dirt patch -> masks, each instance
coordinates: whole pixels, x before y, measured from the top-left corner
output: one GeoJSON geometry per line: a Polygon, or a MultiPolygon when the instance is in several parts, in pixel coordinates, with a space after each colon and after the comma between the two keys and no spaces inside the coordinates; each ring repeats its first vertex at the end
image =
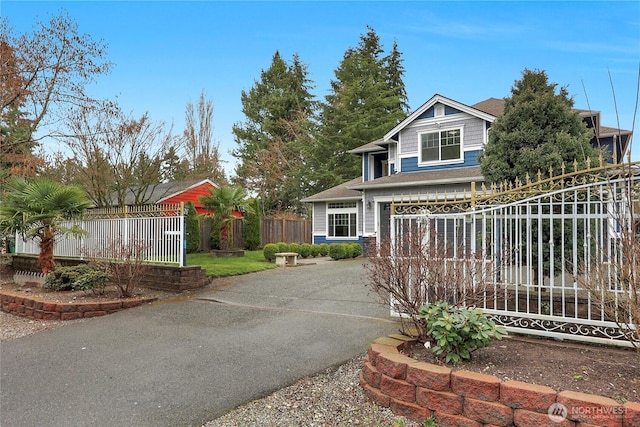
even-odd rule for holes
{"type": "MultiPolygon", "coordinates": [[[[454,370],[465,370],[493,375],[503,380],[516,380],[550,387],[559,392],[565,390],[594,394],[614,399],[619,402],[640,401],[640,352],[630,349],[615,348],[598,345],[563,342],[551,340],[518,336],[510,336],[500,341],[493,341],[491,345],[473,352],[471,360],[463,362],[456,366],[446,365],[454,370]]],[[[439,365],[445,364],[434,357],[433,353],[421,344],[417,344],[403,353],[417,360],[439,365]]]]}
{"type": "Polygon", "coordinates": [[[121,298],[116,286],[109,286],[105,287],[104,291],[94,291],[90,290],[82,291],[58,291],[42,288],[35,285],[20,285],[5,282],[0,285],[0,291],[8,291],[20,293],[26,296],[31,297],[50,302],[63,303],[82,303],[103,302],[117,300],[125,300],[145,298],[151,298],[162,299],[176,296],[176,293],[139,287],[136,288],[132,296],[127,298],[121,298]]]}

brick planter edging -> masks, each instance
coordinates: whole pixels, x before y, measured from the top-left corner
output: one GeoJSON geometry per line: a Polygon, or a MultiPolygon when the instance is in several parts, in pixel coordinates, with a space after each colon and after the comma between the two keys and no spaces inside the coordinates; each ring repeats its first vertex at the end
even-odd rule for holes
{"type": "Polygon", "coordinates": [[[0,291],[0,310],[7,313],[39,320],[70,320],[95,317],[106,315],[125,309],[134,307],[154,301],[158,298],[144,298],[125,300],[111,300],[102,302],[82,303],[60,303],[44,300],[18,293],[6,291],[0,291]]]}
{"type": "Polygon", "coordinates": [[[369,347],[360,376],[360,384],[369,400],[381,406],[388,407],[396,414],[420,422],[433,415],[439,427],[459,426],[480,427],[486,425],[499,426],[534,427],[547,426],[586,427],[596,425],[610,427],[640,427],[640,403],[631,401],[621,404],[612,399],[590,394],[567,391],[557,392],[549,387],[511,380],[503,382],[496,376],[466,371],[453,371],[449,368],[415,360],[402,354],[400,350],[412,347],[418,341],[405,336],[396,334],[376,339],[369,347]],[[556,409],[567,409],[566,418],[551,417],[548,410],[552,406],[556,409]]]}

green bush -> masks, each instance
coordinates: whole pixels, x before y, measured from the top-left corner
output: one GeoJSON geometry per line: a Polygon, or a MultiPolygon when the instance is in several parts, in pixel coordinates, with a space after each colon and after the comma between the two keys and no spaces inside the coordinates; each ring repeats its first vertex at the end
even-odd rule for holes
{"type": "Polygon", "coordinates": [[[291,243],[289,246],[289,252],[294,252],[300,254],[300,244],[296,243],[291,243]]]}
{"type": "Polygon", "coordinates": [[[333,243],[329,245],[329,250],[328,254],[332,259],[337,260],[343,259],[346,257],[347,253],[345,244],[341,243],[333,243]]]}
{"type": "Polygon", "coordinates": [[[432,345],[432,350],[436,356],[445,358],[445,363],[451,362],[455,364],[471,358],[471,352],[476,349],[485,347],[490,344],[492,338],[500,339],[507,334],[506,330],[502,327],[497,326],[479,309],[460,308],[452,306],[445,302],[439,302],[420,308],[418,317],[425,320],[427,336],[431,338],[432,345]]]}
{"type": "Polygon", "coordinates": [[[315,258],[316,257],[320,255],[320,250],[319,245],[313,244],[311,246],[311,256],[315,258]]]}
{"type": "Polygon", "coordinates": [[[301,257],[307,259],[310,255],[311,257],[312,249],[312,245],[307,243],[300,244],[300,248],[299,253],[301,257]]]}
{"type": "Polygon", "coordinates": [[[362,246],[358,243],[352,243],[348,244],[348,251],[349,255],[351,258],[355,258],[361,255],[362,253],[362,246]]]}
{"type": "Polygon", "coordinates": [[[271,243],[266,245],[265,245],[263,249],[264,258],[270,262],[272,262],[276,259],[275,254],[279,252],[278,247],[278,245],[271,243]]]}
{"type": "Polygon", "coordinates": [[[43,287],[47,289],[52,289],[58,291],[81,290],[87,290],[92,289],[103,290],[106,285],[112,278],[110,273],[105,269],[98,266],[94,266],[86,264],[78,264],[80,265],[65,267],[58,267],[46,277],[43,287]]]}
{"type": "Polygon", "coordinates": [[[329,246],[327,243],[323,243],[319,245],[319,255],[324,257],[328,255],[329,253],[329,246]]]}
{"type": "Polygon", "coordinates": [[[289,244],[288,244],[284,242],[280,242],[276,244],[278,247],[278,252],[290,252],[290,249],[289,244]]]}

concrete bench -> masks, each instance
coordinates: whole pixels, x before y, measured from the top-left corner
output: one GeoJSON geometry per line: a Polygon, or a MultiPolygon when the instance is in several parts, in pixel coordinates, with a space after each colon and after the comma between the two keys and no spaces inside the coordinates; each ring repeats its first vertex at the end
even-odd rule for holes
{"type": "Polygon", "coordinates": [[[282,266],[293,266],[297,265],[297,261],[298,253],[292,252],[281,252],[275,254],[276,259],[275,261],[277,265],[282,266]]]}

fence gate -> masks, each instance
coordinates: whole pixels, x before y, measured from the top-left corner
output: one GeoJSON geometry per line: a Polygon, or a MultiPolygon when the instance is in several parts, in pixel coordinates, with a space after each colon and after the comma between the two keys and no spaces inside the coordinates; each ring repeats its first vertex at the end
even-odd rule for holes
{"type": "Polygon", "coordinates": [[[628,346],[638,319],[633,320],[630,299],[639,298],[640,244],[635,235],[638,221],[638,184],[640,177],[634,164],[625,168],[603,166],[542,181],[482,191],[480,195],[473,192],[457,200],[446,202],[394,201],[391,212],[391,249],[394,257],[425,257],[430,258],[410,272],[415,282],[430,289],[420,293],[427,303],[444,298],[457,304],[477,306],[508,330],[532,335],[628,346]]]}

